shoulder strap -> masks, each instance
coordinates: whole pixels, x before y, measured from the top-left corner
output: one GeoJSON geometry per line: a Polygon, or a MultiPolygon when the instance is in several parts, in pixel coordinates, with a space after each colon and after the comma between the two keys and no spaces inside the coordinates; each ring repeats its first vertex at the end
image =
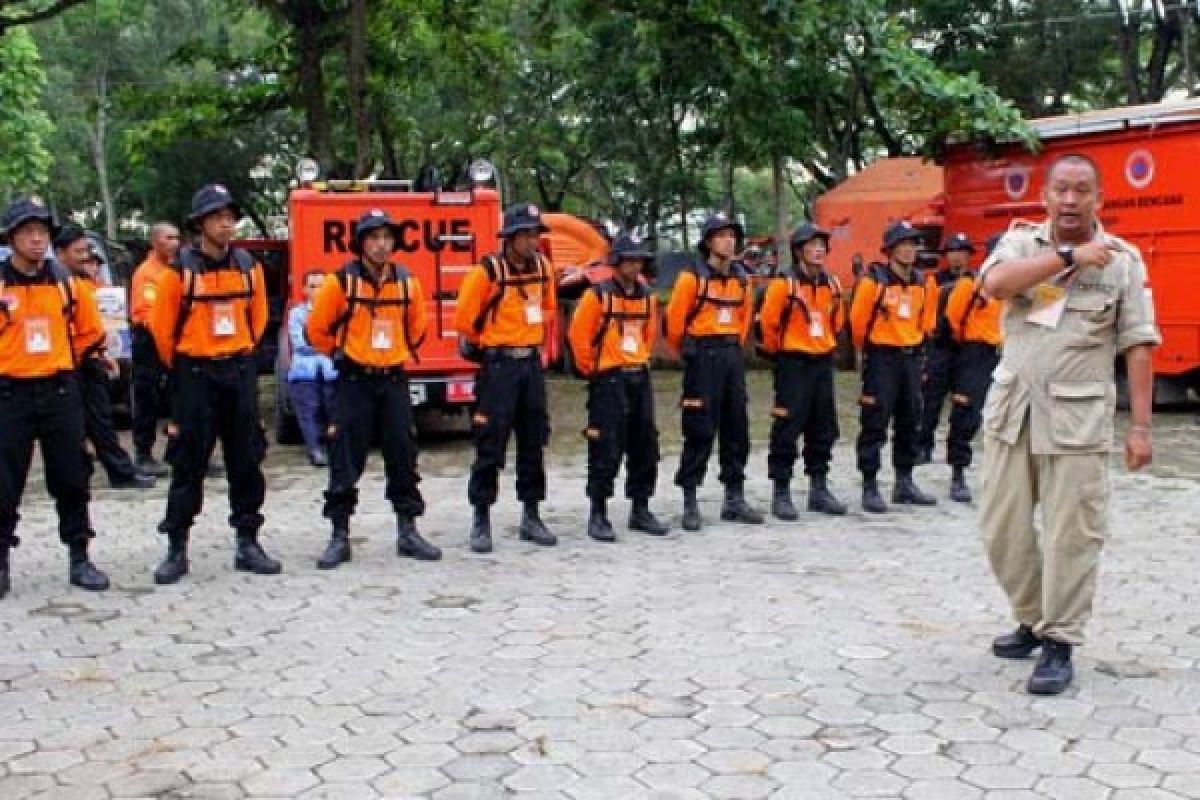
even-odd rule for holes
{"type": "Polygon", "coordinates": [[[692,273],[697,281],[697,285],[695,299],[685,318],[684,329],[685,334],[708,300],[708,287],[711,275],[711,271],[707,264],[701,261],[689,263],[683,267],[684,271],[692,273]]]}
{"type": "Polygon", "coordinates": [[[966,305],[961,315],[959,323],[960,338],[965,340],[967,322],[974,311],[977,303],[981,295],[981,282],[977,279],[972,278],[974,286],[966,305]]]}
{"type": "Polygon", "coordinates": [[[864,346],[870,343],[870,337],[879,315],[887,313],[883,306],[886,296],[886,292],[889,285],[889,279],[887,267],[880,264],[872,264],[868,273],[873,281],[877,284],[878,290],[866,328],[863,339],[864,346]]]}
{"type": "Polygon", "coordinates": [[[334,274],[346,300],[346,308],[333,322],[330,329],[335,336],[335,355],[340,357],[343,353],[350,320],[359,301],[359,283],[361,279],[357,271],[351,269],[356,265],[350,264],[340,269],[334,274]]]}
{"type": "Polygon", "coordinates": [[[475,318],[473,325],[476,335],[481,334],[485,323],[489,316],[493,317],[502,299],[507,286],[507,271],[502,258],[498,259],[493,255],[483,256],[481,263],[487,274],[489,282],[492,286],[491,293],[475,318]]]}

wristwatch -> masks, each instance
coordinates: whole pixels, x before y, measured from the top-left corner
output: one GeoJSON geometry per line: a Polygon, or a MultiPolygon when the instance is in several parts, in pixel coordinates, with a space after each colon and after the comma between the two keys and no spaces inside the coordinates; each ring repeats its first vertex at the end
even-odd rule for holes
{"type": "Polygon", "coordinates": [[[1059,245],[1055,251],[1057,255],[1063,262],[1065,267],[1069,268],[1073,267],[1075,262],[1074,253],[1074,248],[1069,245],[1059,245]]]}

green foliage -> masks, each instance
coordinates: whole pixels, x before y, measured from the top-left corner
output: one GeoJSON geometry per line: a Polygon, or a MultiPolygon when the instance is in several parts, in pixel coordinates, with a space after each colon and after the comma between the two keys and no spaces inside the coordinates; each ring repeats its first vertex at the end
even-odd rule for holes
{"type": "Polygon", "coordinates": [[[37,45],[26,28],[14,28],[0,34],[0,154],[0,195],[45,185],[53,158],[47,146],[54,132],[54,126],[42,103],[46,80],[37,45]]]}

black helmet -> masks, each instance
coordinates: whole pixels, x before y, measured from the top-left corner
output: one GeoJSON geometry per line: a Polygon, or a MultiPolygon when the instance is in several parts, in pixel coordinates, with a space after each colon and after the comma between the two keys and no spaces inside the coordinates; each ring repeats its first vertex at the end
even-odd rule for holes
{"type": "Polygon", "coordinates": [[[542,213],[536,204],[530,203],[520,203],[510,206],[504,213],[503,226],[499,233],[500,237],[507,238],[521,231],[533,230],[542,233],[548,232],[549,228],[542,222],[542,213]]]}
{"type": "Polygon", "coordinates": [[[32,221],[40,221],[46,224],[52,237],[57,234],[59,227],[56,215],[41,198],[34,196],[16,198],[6,209],[0,221],[0,241],[6,241],[15,230],[25,224],[32,221]]]}
{"type": "Polygon", "coordinates": [[[624,260],[642,260],[645,264],[653,260],[654,255],[647,245],[646,240],[635,233],[627,233],[618,237],[610,249],[608,260],[609,266],[615,266],[624,260]]]}
{"type": "Polygon", "coordinates": [[[361,242],[370,232],[382,228],[390,228],[395,241],[392,249],[398,247],[400,240],[399,228],[391,220],[387,213],[378,208],[365,211],[354,223],[350,248],[355,255],[361,255],[361,242]]]}
{"type": "Polygon", "coordinates": [[[830,243],[831,236],[829,232],[811,223],[806,222],[801,224],[794,230],[790,239],[790,246],[793,248],[801,247],[816,238],[820,238],[824,239],[827,249],[830,243]]]}
{"type": "Polygon", "coordinates": [[[943,245],[942,252],[947,253],[954,251],[964,251],[974,254],[976,249],[968,235],[959,231],[947,239],[943,245]]]}
{"type": "Polygon", "coordinates": [[[202,187],[193,195],[190,214],[187,219],[188,227],[194,231],[198,230],[201,220],[211,214],[227,208],[232,210],[235,216],[239,219],[243,216],[239,206],[235,201],[227,188],[219,184],[209,184],[202,187]]]}
{"type": "Polygon", "coordinates": [[[739,223],[724,212],[719,211],[711,214],[706,220],[702,229],[701,240],[697,248],[706,256],[708,252],[708,240],[717,232],[728,229],[733,230],[737,238],[739,250],[744,237],[744,229],[739,223]]]}
{"type": "Polygon", "coordinates": [[[882,249],[886,252],[902,242],[907,241],[915,241],[919,243],[923,241],[924,235],[907,220],[899,220],[888,226],[884,233],[882,249]]]}

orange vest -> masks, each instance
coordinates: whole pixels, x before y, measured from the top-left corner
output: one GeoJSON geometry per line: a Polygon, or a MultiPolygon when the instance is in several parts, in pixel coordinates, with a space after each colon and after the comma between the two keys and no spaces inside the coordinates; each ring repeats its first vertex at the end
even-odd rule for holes
{"type": "Polygon", "coordinates": [[[252,353],[265,328],[267,317],[265,283],[262,270],[245,251],[232,248],[220,262],[214,262],[191,246],[181,249],[176,263],[161,275],[157,285],[158,296],[151,310],[149,327],[162,362],[170,367],[177,353],[196,358],[216,359],[252,353]]]}
{"type": "Polygon", "coordinates": [[[546,332],[557,314],[557,302],[551,265],[539,255],[532,270],[517,270],[501,255],[487,257],[467,274],[459,290],[455,319],[455,327],[459,335],[483,347],[527,347],[544,345],[547,337],[546,332]]]}
{"type": "Polygon", "coordinates": [[[972,275],[965,275],[956,282],[947,299],[945,313],[954,340],[961,343],[974,342],[997,346],[1003,342],[1001,320],[1004,305],[1001,301],[985,297],[980,291],[977,278],[972,275]]]}
{"type": "Polygon", "coordinates": [[[382,282],[377,285],[360,262],[355,261],[328,277],[315,295],[305,332],[313,347],[329,356],[342,356],[355,364],[376,368],[396,367],[417,358],[417,350],[426,333],[426,300],[419,281],[401,267],[390,263],[386,266],[382,282]]]}
{"type": "Polygon", "coordinates": [[[584,293],[575,312],[568,330],[568,338],[576,367],[583,375],[588,376],[616,368],[645,366],[649,362],[655,338],[656,298],[646,285],[639,283],[630,295],[613,279],[602,283],[584,293]]]}
{"type": "Polygon", "coordinates": [[[87,351],[104,339],[105,333],[93,293],[82,292],[81,283],[56,264],[46,261],[33,276],[22,274],[6,260],[0,263],[0,376],[19,379],[41,378],[72,370],[87,351]]]}
{"type": "Polygon", "coordinates": [[[841,287],[835,276],[823,274],[816,279],[784,275],[774,278],[767,288],[759,317],[762,334],[762,348],[767,354],[796,353],[823,355],[832,352],[837,346],[837,335],[843,326],[844,313],[841,287]]]}
{"type": "Polygon", "coordinates": [[[686,336],[700,338],[718,336],[737,336],[744,342],[748,334],[753,314],[753,293],[745,269],[735,261],[725,275],[718,274],[706,263],[697,263],[682,270],[676,279],[666,311],[666,338],[671,347],[678,353],[686,336]]]}
{"type": "Polygon", "coordinates": [[[937,291],[930,296],[930,289],[921,283],[915,272],[907,281],[886,266],[874,265],[860,280],[855,290],[850,316],[851,330],[855,346],[861,350],[868,343],[882,346],[909,347],[920,346],[927,334],[933,332],[936,321],[937,291]]]}
{"type": "Polygon", "coordinates": [[[130,295],[130,319],[136,325],[147,327],[149,323],[150,312],[158,295],[158,283],[163,273],[170,268],[161,262],[152,251],[135,271],[132,278],[130,295]]]}

